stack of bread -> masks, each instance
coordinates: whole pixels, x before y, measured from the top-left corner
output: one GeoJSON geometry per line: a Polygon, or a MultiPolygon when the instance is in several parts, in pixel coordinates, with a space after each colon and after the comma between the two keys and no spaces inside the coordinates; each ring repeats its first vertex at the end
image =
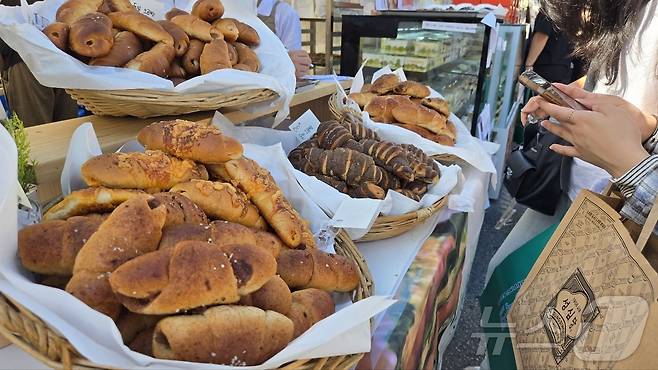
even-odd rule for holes
{"type": "Polygon", "coordinates": [[[260,62],[256,54],[251,48],[260,45],[260,38],[256,30],[244,23],[232,18],[223,18],[224,8],[220,0],[197,0],[190,14],[174,7],[166,15],[166,20],[155,20],[139,12],[129,0],[68,0],[57,9],[56,20],[42,31],[61,50],[92,66],[123,67],[153,74],[170,79],[176,84],[193,77],[209,73],[215,70],[230,68],[254,72],[260,71],[260,62]]]}
{"type": "Polygon", "coordinates": [[[420,83],[412,81],[406,81],[402,82],[396,74],[384,74],[371,84],[365,84],[360,93],[352,93],[348,96],[368,113],[373,120],[377,122],[394,124],[414,132],[427,139],[443,145],[454,146],[456,139],[456,126],[449,120],[450,110],[448,102],[443,99],[430,97],[430,88],[420,83]]]}
{"type": "Polygon", "coordinates": [[[348,113],[340,121],[329,121],[321,123],[315,135],[289,153],[289,160],[295,168],[328,184],[341,192],[356,198],[384,199],[387,190],[394,190],[418,202],[427,192],[430,187],[439,181],[440,171],[438,164],[420,149],[411,144],[398,144],[380,139],[376,133],[363,125],[358,119],[348,113]]]}
{"type": "Polygon", "coordinates": [[[26,227],[19,232],[18,255],[23,266],[35,274],[41,283],[62,288],[89,306],[115,320],[126,344],[135,350],[158,358],[237,365],[254,365],[264,362],[317,322],[332,314],[335,309],[330,291],[350,292],[357,287],[359,279],[357,265],[344,257],[325,253],[317,250],[309,225],[290,204],[268,171],[243,155],[243,147],[238,141],[224,135],[212,125],[176,120],[153,123],[140,131],[138,139],[148,150],[144,153],[111,153],[92,158],[83,164],[81,172],[88,188],[71,193],[46,213],[42,223],[26,227]]]}

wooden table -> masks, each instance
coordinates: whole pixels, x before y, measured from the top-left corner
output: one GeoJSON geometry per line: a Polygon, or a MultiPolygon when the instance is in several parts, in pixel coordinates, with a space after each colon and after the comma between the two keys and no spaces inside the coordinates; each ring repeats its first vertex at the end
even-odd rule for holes
{"type": "MultiPolygon", "coordinates": [[[[60,177],[68,149],[71,136],[77,127],[86,122],[92,122],[103,152],[115,151],[126,142],[135,138],[140,129],[152,122],[166,119],[179,118],[198,122],[210,120],[214,116],[214,111],[195,113],[177,117],[161,117],[144,119],[132,117],[118,117],[88,116],[31,127],[27,131],[31,147],[32,158],[38,162],[36,170],[37,174],[39,199],[44,204],[61,194],[60,177]]],[[[290,118],[294,120],[310,108],[321,120],[326,120],[331,118],[328,108],[328,100],[331,95],[336,92],[336,86],[334,82],[320,82],[319,84],[295,95],[290,106],[290,118]]],[[[237,110],[223,112],[227,118],[236,124],[262,117],[273,115],[277,110],[273,108],[257,113],[253,113],[246,110],[237,110]]],[[[343,87],[348,89],[349,81],[342,81],[343,87]]]]}

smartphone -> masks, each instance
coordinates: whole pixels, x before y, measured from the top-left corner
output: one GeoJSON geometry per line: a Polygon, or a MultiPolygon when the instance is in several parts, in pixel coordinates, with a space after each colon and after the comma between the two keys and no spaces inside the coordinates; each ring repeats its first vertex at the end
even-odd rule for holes
{"type": "Polygon", "coordinates": [[[576,110],[590,110],[565,93],[542,77],[533,71],[528,70],[521,74],[518,79],[520,83],[533,91],[551,103],[576,110]]]}

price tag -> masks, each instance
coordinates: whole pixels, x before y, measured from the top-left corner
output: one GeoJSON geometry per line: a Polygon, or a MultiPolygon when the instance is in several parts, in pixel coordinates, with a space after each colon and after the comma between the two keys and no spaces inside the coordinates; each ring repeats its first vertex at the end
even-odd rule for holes
{"type": "Polygon", "coordinates": [[[166,4],[162,1],[152,0],[134,0],[130,2],[132,2],[139,12],[150,17],[154,19],[164,19],[166,11],[174,6],[173,2],[166,4]]]}
{"type": "Polygon", "coordinates": [[[320,123],[318,119],[311,110],[308,110],[294,122],[290,125],[290,129],[296,136],[301,143],[308,140],[316,133],[320,123]]]}
{"type": "Polygon", "coordinates": [[[428,30],[445,31],[449,32],[472,33],[476,33],[478,25],[479,24],[461,23],[448,22],[426,21],[422,21],[422,28],[428,30]]]}

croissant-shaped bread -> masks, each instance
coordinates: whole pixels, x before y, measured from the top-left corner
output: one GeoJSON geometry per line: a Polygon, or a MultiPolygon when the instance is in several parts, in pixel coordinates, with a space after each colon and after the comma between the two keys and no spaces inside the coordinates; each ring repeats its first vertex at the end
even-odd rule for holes
{"type": "Polygon", "coordinates": [[[205,45],[203,41],[192,39],[191,38],[189,47],[182,59],[182,65],[189,76],[195,76],[200,74],[200,57],[205,45]]]}
{"type": "Polygon", "coordinates": [[[309,288],[292,293],[292,305],[287,317],[292,320],[294,327],[294,331],[293,338],[296,338],[305,332],[318,322],[331,315],[335,312],[335,304],[330,294],[322,290],[309,288]]]}
{"type": "Polygon", "coordinates": [[[171,63],[168,69],[167,76],[168,79],[180,79],[184,81],[186,76],[187,76],[187,73],[180,63],[178,59],[174,59],[171,63]]]}
{"type": "Polygon", "coordinates": [[[349,94],[349,98],[355,102],[361,108],[363,108],[369,104],[374,98],[378,96],[376,94],[368,92],[360,92],[358,93],[354,92],[356,93],[351,93],[349,94]]]}
{"type": "Polygon", "coordinates": [[[122,67],[123,66],[143,52],[142,43],[136,35],[128,31],[122,31],[114,35],[114,42],[112,48],[108,54],[97,58],[93,58],[89,61],[89,65],[100,66],[122,67]]]}
{"type": "Polygon", "coordinates": [[[238,57],[238,64],[232,67],[238,69],[244,70],[252,72],[259,72],[260,68],[260,62],[257,55],[251,48],[244,44],[237,42],[233,45],[237,51],[238,57]]]}
{"type": "Polygon", "coordinates": [[[163,193],[158,193],[153,195],[154,199],[151,203],[154,207],[161,204],[166,207],[166,219],[164,227],[169,227],[181,224],[191,223],[198,224],[207,224],[209,221],[206,215],[198,205],[188,198],[181,194],[173,192],[165,192],[163,193]]]}
{"type": "Polygon", "coordinates": [[[261,364],[284,348],[292,340],[294,328],[292,321],[282,314],[272,311],[264,311],[256,307],[238,306],[218,306],[210,308],[198,315],[175,316],[162,319],[156,327],[153,339],[153,353],[156,358],[244,366],[261,364]]]}
{"type": "MultiPolygon", "coordinates": [[[[402,144],[400,145],[412,155],[416,157],[416,159],[424,163],[428,166],[432,168],[436,174],[434,176],[440,176],[440,169],[438,163],[430,157],[421,149],[417,147],[412,144],[402,144]]],[[[432,183],[436,183],[433,180],[432,183]]],[[[438,177],[436,180],[438,181],[438,177]]]]}
{"type": "Polygon", "coordinates": [[[421,104],[436,111],[446,117],[450,116],[450,109],[449,104],[446,100],[439,98],[431,98],[427,97],[422,100],[421,104]]]}
{"type": "Polygon", "coordinates": [[[348,292],[353,290],[358,286],[359,280],[359,276],[356,264],[345,257],[320,251],[316,249],[298,250],[287,249],[281,252],[277,260],[277,273],[288,285],[291,289],[298,289],[315,288],[330,291],[348,292]]]}
{"type": "Polygon", "coordinates": [[[232,66],[238,65],[239,61],[239,56],[237,50],[233,44],[231,43],[227,43],[227,45],[229,53],[229,58],[232,66]]]}
{"type": "Polygon", "coordinates": [[[288,315],[292,302],[292,296],[289,288],[285,282],[279,276],[275,275],[264,285],[258,290],[250,294],[241,297],[239,303],[240,305],[257,307],[264,310],[269,310],[278,312],[284,315],[288,315]]]}
{"type": "Polygon", "coordinates": [[[319,147],[328,150],[332,150],[341,147],[349,147],[352,145],[347,145],[349,141],[354,141],[354,138],[349,129],[335,120],[322,122],[318,127],[317,132],[317,140],[319,147]]]}
{"type": "Polygon", "coordinates": [[[361,123],[361,117],[356,117],[353,113],[347,112],[343,116],[340,123],[347,128],[356,141],[364,140],[365,139],[380,140],[380,139],[376,132],[370,129],[361,123]]]}
{"type": "Polygon", "coordinates": [[[392,110],[392,114],[397,121],[406,124],[416,125],[427,129],[435,133],[440,134],[447,131],[447,118],[436,112],[423,106],[419,106],[399,105],[392,110]]]}
{"type": "Polygon", "coordinates": [[[154,47],[147,51],[143,52],[127,63],[124,67],[148,73],[154,74],[161,77],[166,77],[170,66],[175,56],[175,51],[172,45],[161,43],[157,43],[154,47]]]}
{"type": "Polygon", "coordinates": [[[200,70],[201,74],[206,74],[216,70],[232,68],[227,44],[224,40],[216,39],[205,45],[200,57],[200,70]]]}
{"type": "Polygon", "coordinates": [[[431,93],[429,87],[421,83],[413,81],[404,81],[399,84],[394,90],[395,94],[404,95],[410,96],[416,98],[424,98],[429,97],[430,93],[431,93]]]}
{"type": "Polygon", "coordinates": [[[393,91],[401,82],[399,78],[396,74],[391,73],[389,74],[385,74],[381,76],[371,84],[373,85],[370,88],[370,92],[374,93],[378,95],[382,95],[393,91]]]}
{"type": "Polygon", "coordinates": [[[216,20],[222,17],[224,13],[224,9],[223,5],[220,0],[197,0],[193,5],[191,13],[196,16],[209,23],[211,23],[216,20]]]}
{"type": "Polygon", "coordinates": [[[216,182],[197,180],[193,180],[188,182],[178,184],[172,187],[171,191],[180,193],[202,207],[205,213],[212,218],[238,223],[250,227],[262,229],[267,229],[267,223],[260,214],[257,207],[251,202],[243,192],[237,189],[229,183],[216,182]]]}
{"type": "Polygon", "coordinates": [[[225,18],[234,22],[238,30],[238,36],[237,41],[252,47],[258,46],[260,43],[260,37],[258,33],[254,28],[249,25],[238,20],[233,18],[225,18]]]}
{"type": "Polygon", "coordinates": [[[113,45],[114,40],[112,33],[112,21],[103,13],[96,12],[87,14],[79,18],[70,25],[69,36],[69,48],[81,56],[90,57],[96,57],[105,55],[109,53],[113,45]]]}
{"type": "Polygon", "coordinates": [[[393,173],[397,176],[407,181],[414,181],[415,177],[415,174],[405,150],[397,144],[391,142],[370,140],[363,140],[360,142],[362,145],[362,152],[372,157],[378,165],[393,173]]]}
{"type": "Polygon", "coordinates": [[[47,36],[54,45],[63,51],[68,51],[68,44],[69,32],[70,28],[68,24],[61,22],[54,22],[49,25],[43,29],[43,33],[47,36]]]}
{"type": "Polygon", "coordinates": [[[180,15],[185,15],[189,14],[189,13],[185,11],[175,7],[171,9],[165,14],[165,19],[170,21],[173,17],[180,15]]]}
{"type": "Polygon", "coordinates": [[[376,166],[374,160],[369,156],[347,148],[338,148],[334,150],[324,150],[317,148],[312,148],[308,150],[307,158],[315,165],[318,173],[338,178],[344,181],[351,186],[358,186],[364,182],[371,182],[377,184],[381,182],[384,175],[380,167],[376,166]]]}
{"type": "Polygon", "coordinates": [[[239,31],[234,21],[230,19],[223,18],[215,20],[211,25],[221,31],[226,41],[231,43],[237,41],[239,33],[239,31]]]}
{"type": "Polygon", "coordinates": [[[118,205],[133,197],[144,193],[143,191],[128,189],[110,189],[102,187],[92,187],[74,191],[46,212],[43,217],[44,221],[55,220],[65,220],[71,217],[85,215],[93,213],[104,213],[113,211],[118,205]]]}
{"type": "Polygon", "coordinates": [[[159,151],[147,151],[143,153],[136,152],[130,153],[112,153],[100,155],[89,160],[82,165],[81,170],[82,177],[88,186],[105,186],[115,188],[157,190],[167,190],[179,183],[195,179],[208,179],[206,168],[189,160],[182,160],[168,156],[164,153],[159,151]]]}
{"type": "Polygon", "coordinates": [[[377,122],[389,123],[394,121],[392,110],[399,104],[388,96],[377,96],[373,98],[365,105],[364,110],[369,113],[370,117],[377,122]]]}
{"type": "Polygon", "coordinates": [[[149,17],[138,12],[132,11],[125,11],[121,12],[114,12],[107,15],[112,21],[113,26],[120,29],[130,31],[143,38],[158,43],[163,43],[173,47],[174,45],[174,40],[171,34],[164,29],[160,24],[149,17]]]}
{"type": "Polygon", "coordinates": [[[384,199],[386,194],[384,190],[376,184],[367,182],[355,187],[349,187],[347,193],[353,198],[361,198],[380,199],[384,199]]]}
{"type": "Polygon", "coordinates": [[[223,34],[209,23],[192,14],[181,14],[183,15],[178,15],[171,18],[171,22],[175,23],[187,33],[190,38],[194,38],[206,42],[210,42],[214,39],[223,39],[223,34]]]}
{"type": "Polygon", "coordinates": [[[172,22],[168,20],[161,20],[157,22],[164,30],[172,36],[173,40],[173,44],[177,57],[181,57],[187,52],[190,42],[189,36],[185,32],[182,28],[172,22]]]}
{"type": "Polygon", "coordinates": [[[56,21],[70,25],[81,17],[91,13],[97,12],[104,0],[68,0],[59,7],[56,13],[56,21]]]}

